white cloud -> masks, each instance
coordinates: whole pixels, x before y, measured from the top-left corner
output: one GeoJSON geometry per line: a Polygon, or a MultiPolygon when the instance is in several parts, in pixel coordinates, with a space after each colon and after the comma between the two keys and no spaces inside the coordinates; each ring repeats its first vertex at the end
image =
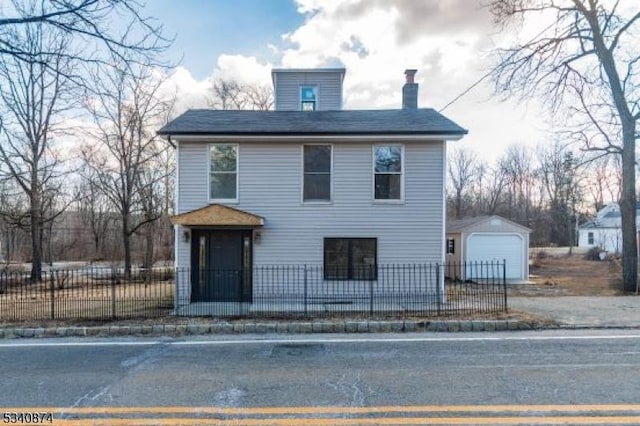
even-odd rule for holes
{"type": "Polygon", "coordinates": [[[252,56],[249,57],[241,55],[232,55],[224,54],[219,57],[211,78],[218,78],[237,81],[241,83],[252,84],[270,84],[271,80],[271,69],[274,67],[268,63],[262,63],[256,58],[252,56]]]}
{"type": "MultiPolygon", "coordinates": [[[[271,85],[270,71],[274,67],[297,67],[346,66],[347,72],[344,83],[345,108],[356,109],[399,108],[401,104],[401,88],[404,81],[403,71],[407,68],[419,69],[415,79],[420,85],[419,106],[439,109],[467,89],[486,73],[492,65],[487,56],[488,49],[503,39],[493,40],[494,32],[487,9],[479,9],[479,3],[466,0],[444,0],[425,2],[410,0],[297,0],[297,11],[305,15],[304,23],[292,32],[283,35],[282,46],[266,45],[274,55],[280,57],[280,63],[272,64],[255,57],[229,53],[220,56],[209,79],[198,81],[184,68],[178,69],[171,79],[178,92],[180,108],[206,106],[205,97],[212,78],[234,79],[243,83],[271,85]]],[[[445,114],[469,130],[469,134],[459,145],[469,145],[487,159],[498,156],[513,142],[534,143],[544,138],[542,118],[537,104],[523,106],[514,101],[501,103],[491,97],[491,84],[485,81],[446,110],[445,114]]]]}
{"type": "MultiPolygon", "coordinates": [[[[289,67],[304,67],[325,66],[329,60],[338,58],[348,70],[344,82],[346,108],[359,109],[382,108],[398,108],[401,104],[401,87],[404,82],[403,70],[407,68],[419,69],[415,79],[420,85],[419,106],[440,109],[481,78],[492,67],[486,52],[494,41],[490,37],[494,32],[488,11],[467,0],[443,0],[430,2],[369,0],[338,1],[298,0],[298,10],[307,14],[304,24],[284,37],[289,46],[282,51],[282,65],[289,67]]],[[[492,99],[490,82],[484,82],[444,111],[446,115],[470,131],[461,144],[472,146],[487,159],[500,155],[513,142],[534,143],[544,137],[539,110],[535,103],[525,106],[512,102],[502,103],[492,99]]]]}
{"type": "Polygon", "coordinates": [[[241,55],[232,55],[226,54],[219,57],[215,68],[210,77],[200,80],[193,77],[189,70],[181,66],[176,69],[163,86],[163,91],[169,95],[175,93],[177,98],[175,109],[175,115],[180,114],[190,108],[206,108],[212,80],[217,78],[233,80],[246,84],[271,85],[270,75],[273,64],[261,63],[256,57],[248,57],[241,55]]]}
{"type": "Polygon", "coordinates": [[[175,113],[179,114],[190,108],[202,108],[206,107],[206,93],[209,86],[209,82],[205,80],[201,81],[195,79],[189,71],[181,66],[176,69],[163,86],[163,90],[170,96],[175,93],[176,97],[175,113]]]}

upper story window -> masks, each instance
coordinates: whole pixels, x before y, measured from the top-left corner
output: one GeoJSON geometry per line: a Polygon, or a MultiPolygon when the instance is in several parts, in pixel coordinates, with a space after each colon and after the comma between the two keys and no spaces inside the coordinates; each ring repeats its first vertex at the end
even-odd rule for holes
{"type": "Polygon", "coordinates": [[[403,146],[399,145],[374,145],[374,200],[394,200],[399,201],[403,199],[403,146]]]}
{"type": "Polygon", "coordinates": [[[317,108],[317,86],[302,86],[300,90],[301,106],[301,111],[315,111],[317,108]]]}
{"type": "Polygon", "coordinates": [[[331,193],[332,145],[303,145],[303,201],[331,201],[331,193]]]}
{"type": "Polygon", "coordinates": [[[237,192],[238,146],[233,144],[216,144],[209,147],[209,172],[210,176],[209,185],[209,198],[212,200],[218,200],[235,201],[238,197],[237,192]]]}

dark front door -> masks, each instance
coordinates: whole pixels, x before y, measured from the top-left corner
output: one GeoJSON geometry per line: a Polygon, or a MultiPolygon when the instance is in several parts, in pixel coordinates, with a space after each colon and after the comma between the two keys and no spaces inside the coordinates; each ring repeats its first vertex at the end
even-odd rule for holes
{"type": "Polygon", "coordinates": [[[192,301],[223,301],[227,302],[250,301],[251,291],[251,262],[250,258],[251,250],[251,233],[247,231],[216,231],[194,230],[192,234],[192,301]]]}

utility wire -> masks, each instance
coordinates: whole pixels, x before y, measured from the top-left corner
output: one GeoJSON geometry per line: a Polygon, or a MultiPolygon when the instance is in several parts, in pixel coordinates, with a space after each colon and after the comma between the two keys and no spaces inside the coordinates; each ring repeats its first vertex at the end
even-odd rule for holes
{"type": "Polygon", "coordinates": [[[479,79],[466,89],[443,107],[438,112],[442,113],[445,109],[467,94],[493,73],[497,68],[498,67],[495,67],[485,74],[479,79]]]}
{"type": "MultiPolygon", "coordinates": [[[[464,96],[472,90],[498,69],[502,64],[512,59],[518,52],[518,50],[516,50],[506,59],[499,64],[495,66],[457,96],[451,101],[438,111],[440,113],[464,96]]],[[[528,42],[524,44],[525,46],[530,44],[539,37],[552,27],[557,24],[557,22],[553,22],[532,38],[528,42]]]]}

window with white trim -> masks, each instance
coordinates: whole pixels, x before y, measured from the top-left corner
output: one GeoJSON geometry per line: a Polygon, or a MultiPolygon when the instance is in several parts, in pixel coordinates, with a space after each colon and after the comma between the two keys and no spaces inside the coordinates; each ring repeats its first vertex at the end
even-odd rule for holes
{"type": "Polygon", "coordinates": [[[402,200],[403,194],[403,146],[399,145],[375,145],[373,157],[374,165],[374,200],[402,200]]]}
{"type": "Polygon", "coordinates": [[[588,232],[588,245],[594,245],[594,233],[592,232],[588,232]]]}
{"type": "Polygon", "coordinates": [[[301,101],[300,108],[303,111],[315,111],[317,108],[317,86],[301,86],[300,91],[300,97],[301,101]]]}
{"type": "Polygon", "coordinates": [[[209,170],[210,174],[209,187],[209,198],[212,200],[237,200],[237,172],[238,146],[233,144],[218,144],[209,146],[209,170]]]}
{"type": "Polygon", "coordinates": [[[303,145],[303,201],[307,202],[320,201],[327,202],[331,200],[331,177],[332,145],[303,145]]]}

